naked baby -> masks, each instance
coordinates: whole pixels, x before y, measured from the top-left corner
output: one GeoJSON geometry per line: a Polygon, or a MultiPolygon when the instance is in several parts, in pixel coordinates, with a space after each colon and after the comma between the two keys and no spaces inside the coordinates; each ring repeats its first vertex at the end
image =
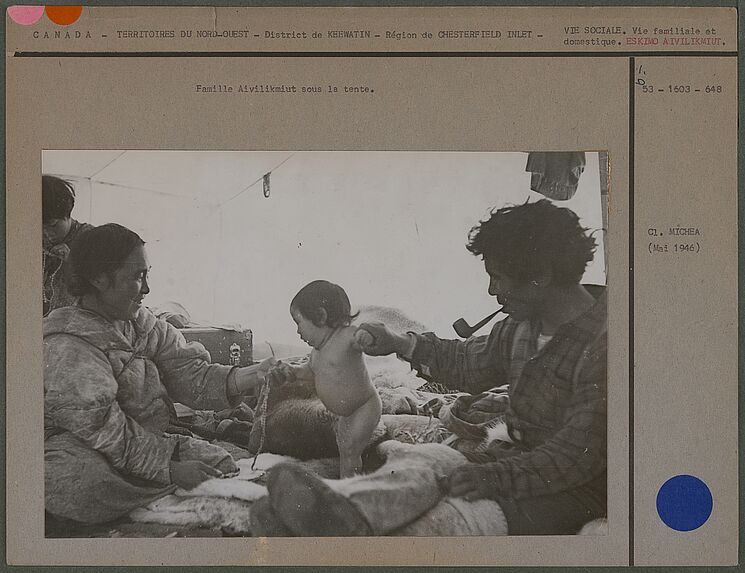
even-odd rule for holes
{"type": "Polygon", "coordinates": [[[300,366],[281,365],[282,378],[310,380],[314,382],[316,393],[327,409],[340,417],[335,430],[340,457],[340,478],[349,477],[361,472],[362,468],[361,456],[380,420],[381,412],[381,402],[367,372],[361,349],[370,333],[349,325],[353,319],[349,298],[341,286],[320,280],[309,283],[299,291],[290,304],[290,313],[297,326],[298,335],[313,348],[308,362],[300,366]]]}

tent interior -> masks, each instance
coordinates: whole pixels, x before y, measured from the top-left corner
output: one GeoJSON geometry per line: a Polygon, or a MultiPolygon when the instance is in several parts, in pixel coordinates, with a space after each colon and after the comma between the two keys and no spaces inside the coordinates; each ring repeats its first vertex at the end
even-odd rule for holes
{"type": "MultiPolygon", "coordinates": [[[[465,250],[469,230],[488,214],[491,208],[544,198],[530,189],[531,174],[525,171],[527,152],[320,152],[48,150],[42,154],[42,171],[72,181],[77,194],[72,218],[97,225],[115,221],[136,231],[144,239],[152,268],[147,306],[174,301],[184,306],[195,320],[207,325],[235,324],[253,331],[257,359],[266,340],[290,354],[308,352],[297,335],[287,306],[294,295],[305,283],[321,278],[340,284],[347,291],[354,309],[366,305],[392,306],[445,338],[455,338],[451,323],[460,316],[473,323],[495,309],[496,301],[487,294],[488,279],[481,260],[465,250]]],[[[591,284],[605,284],[604,240],[598,153],[586,153],[586,166],[572,199],[556,203],[574,210],[600,243],[582,281],[591,284]]]]}

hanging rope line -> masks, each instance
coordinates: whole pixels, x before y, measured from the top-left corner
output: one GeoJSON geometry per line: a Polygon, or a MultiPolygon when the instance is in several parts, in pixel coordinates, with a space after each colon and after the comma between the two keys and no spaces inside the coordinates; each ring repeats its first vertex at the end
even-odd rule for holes
{"type": "MultiPolygon", "coordinates": [[[[258,421],[260,429],[260,441],[250,469],[254,471],[258,456],[262,453],[266,436],[266,423],[269,394],[271,390],[271,379],[265,375],[259,394],[258,402],[256,410],[258,415],[258,421]]],[[[275,352],[273,347],[268,342],[273,358],[275,357],[275,352]]],[[[257,422],[256,416],[253,423],[257,422]]]]}
{"type": "Polygon", "coordinates": [[[270,175],[296,154],[293,153],[287,157],[273,168],[234,195],[218,205],[220,207],[235,199],[259,183],[263,183],[263,195],[268,198],[270,194],[269,181],[270,175]]]}
{"type": "Polygon", "coordinates": [[[251,465],[250,469],[254,470],[259,456],[263,451],[266,434],[266,425],[268,402],[271,384],[269,379],[265,378],[259,394],[259,402],[256,409],[258,415],[254,422],[258,421],[260,430],[260,437],[258,447],[251,465]]]}
{"type": "Polygon", "coordinates": [[[118,154],[117,156],[107,163],[97,171],[88,177],[86,178],[90,181],[93,181],[95,177],[110,166],[117,161],[124,155],[128,152],[125,150],[118,154]]]}

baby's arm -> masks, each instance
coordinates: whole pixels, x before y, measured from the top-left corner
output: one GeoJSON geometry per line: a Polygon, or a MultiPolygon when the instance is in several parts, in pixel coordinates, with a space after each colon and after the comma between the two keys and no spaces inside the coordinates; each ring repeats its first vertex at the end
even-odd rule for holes
{"type": "Polygon", "coordinates": [[[298,365],[290,365],[296,379],[301,380],[308,380],[312,381],[315,377],[310,365],[310,360],[302,364],[298,365]]]}
{"type": "Polygon", "coordinates": [[[301,364],[291,364],[280,361],[267,373],[267,377],[273,383],[278,384],[300,380],[314,381],[314,376],[309,361],[301,364]]]}

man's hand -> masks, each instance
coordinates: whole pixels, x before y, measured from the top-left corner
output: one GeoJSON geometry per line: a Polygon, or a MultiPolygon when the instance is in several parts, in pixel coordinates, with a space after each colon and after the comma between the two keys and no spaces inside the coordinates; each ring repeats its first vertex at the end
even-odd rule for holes
{"type": "Polygon", "coordinates": [[[170,471],[171,481],[183,489],[190,490],[207,480],[213,478],[218,478],[222,476],[222,472],[211,466],[200,461],[170,461],[170,471]]]}
{"type": "Polygon", "coordinates": [[[445,478],[441,484],[448,494],[457,497],[462,497],[468,501],[473,501],[479,499],[494,499],[496,494],[488,466],[481,464],[466,464],[455,469],[450,475],[445,478]]]}
{"type": "Polygon", "coordinates": [[[402,354],[406,351],[409,345],[409,336],[395,333],[382,323],[378,322],[371,323],[364,323],[360,325],[355,333],[355,341],[362,351],[369,355],[378,356],[394,353],[402,354]]]}
{"type": "Polygon", "coordinates": [[[374,346],[375,340],[371,333],[366,330],[362,329],[357,329],[354,334],[354,341],[357,347],[361,350],[374,346]]]}

